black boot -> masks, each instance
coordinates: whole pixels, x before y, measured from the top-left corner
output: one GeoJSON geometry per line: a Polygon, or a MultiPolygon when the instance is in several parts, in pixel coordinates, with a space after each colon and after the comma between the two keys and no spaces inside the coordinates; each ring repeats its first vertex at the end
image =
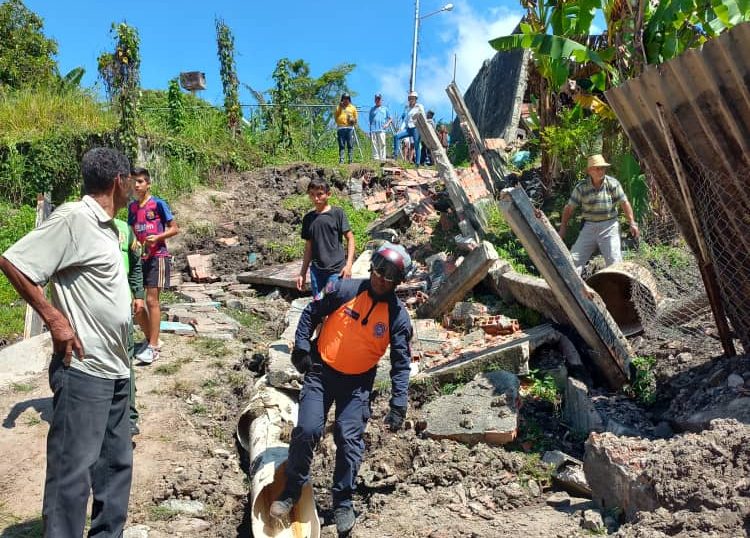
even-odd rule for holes
{"type": "Polygon", "coordinates": [[[344,507],[339,507],[334,510],[334,518],[338,534],[340,537],[347,536],[354,526],[356,519],[354,511],[351,506],[342,506],[344,507]]]}

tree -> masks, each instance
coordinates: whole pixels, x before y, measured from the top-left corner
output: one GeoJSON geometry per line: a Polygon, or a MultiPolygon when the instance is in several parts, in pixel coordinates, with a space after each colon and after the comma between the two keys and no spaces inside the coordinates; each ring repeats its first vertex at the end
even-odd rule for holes
{"type": "Polygon", "coordinates": [[[113,53],[102,53],[98,59],[98,68],[100,75],[104,81],[107,92],[111,100],[116,106],[120,116],[118,132],[123,150],[132,162],[136,161],[138,150],[138,140],[136,130],[136,122],[138,115],[138,105],[140,94],[140,41],[137,29],[123,22],[118,25],[112,23],[111,32],[116,38],[115,49],[113,53]]]}
{"type": "Polygon", "coordinates": [[[238,89],[239,83],[236,71],[236,66],[234,56],[234,38],[231,31],[224,21],[220,19],[215,19],[218,55],[220,62],[220,73],[224,95],[224,105],[228,126],[231,132],[235,135],[239,133],[242,112],[240,106],[238,89]]]}
{"type": "Polygon", "coordinates": [[[33,87],[46,84],[53,80],[56,72],[57,63],[54,57],[58,52],[57,43],[43,34],[43,20],[23,4],[22,0],[6,0],[0,7],[0,87],[19,88],[29,86],[33,87]]]}

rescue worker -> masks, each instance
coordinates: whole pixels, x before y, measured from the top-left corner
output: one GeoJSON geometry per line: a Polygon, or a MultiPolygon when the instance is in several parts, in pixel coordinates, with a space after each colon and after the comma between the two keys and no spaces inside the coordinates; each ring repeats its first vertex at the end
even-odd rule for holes
{"type": "Polygon", "coordinates": [[[292,432],[286,471],[287,482],[282,493],[269,509],[275,519],[287,516],[300,496],[303,485],[309,481],[309,472],[314,450],[324,431],[326,417],[332,404],[336,404],[334,438],[337,449],[333,480],[332,496],[337,533],[346,536],[355,524],[352,497],[365,446],[363,436],[371,412],[370,397],[378,362],[390,344],[392,393],[389,412],[384,420],[391,432],[400,429],[406,416],[411,354],[410,346],[412,327],[407,311],[395,294],[395,287],[405,279],[412,267],[411,259],[403,247],[385,242],[372,256],[370,279],[339,280],[328,284],[324,298],[307,305],[298,323],[291,359],[296,369],[305,375],[299,399],[298,423],[292,432]],[[322,322],[318,340],[311,340],[314,330],[322,322]]]}

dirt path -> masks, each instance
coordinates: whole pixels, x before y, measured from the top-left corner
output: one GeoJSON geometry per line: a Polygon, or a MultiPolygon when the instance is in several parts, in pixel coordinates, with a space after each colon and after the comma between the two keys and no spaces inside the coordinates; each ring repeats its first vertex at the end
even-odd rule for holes
{"type": "MultiPolygon", "coordinates": [[[[182,338],[165,335],[162,355],[158,363],[137,369],[138,389],[137,403],[141,414],[141,434],[135,437],[134,470],[128,526],[147,525],[150,538],[164,536],[236,536],[242,522],[247,488],[234,445],[234,431],[238,402],[252,378],[250,371],[234,370],[242,356],[242,343],[182,338]],[[161,506],[161,502],[171,498],[193,499],[205,505],[196,518],[179,512],[179,508],[161,506]]],[[[3,429],[0,438],[0,475],[4,484],[0,491],[0,536],[41,536],[41,505],[45,464],[45,441],[51,409],[51,396],[45,373],[25,382],[0,391],[0,411],[3,416],[3,429]]]]}

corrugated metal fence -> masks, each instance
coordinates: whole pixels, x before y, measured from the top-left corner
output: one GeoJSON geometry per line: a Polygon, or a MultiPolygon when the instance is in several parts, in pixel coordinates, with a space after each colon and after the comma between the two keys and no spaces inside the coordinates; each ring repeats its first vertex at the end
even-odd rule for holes
{"type": "MultiPolygon", "coordinates": [[[[750,57],[750,23],[745,23],[708,42],[700,49],[689,50],[674,60],[646,70],[643,75],[607,92],[607,96],[637,154],[663,195],[683,235],[698,259],[710,300],[712,293],[712,279],[717,284],[714,311],[719,327],[724,317],[723,308],[745,350],[750,351],[750,57]]],[[[723,339],[726,352],[728,339],[723,339]]]]}

